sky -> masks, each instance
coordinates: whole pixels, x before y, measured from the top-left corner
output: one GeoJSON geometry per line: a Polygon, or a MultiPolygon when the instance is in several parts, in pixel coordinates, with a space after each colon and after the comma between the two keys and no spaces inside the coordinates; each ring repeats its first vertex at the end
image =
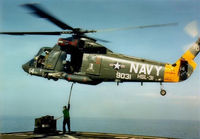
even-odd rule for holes
{"type": "MultiPolygon", "coordinates": [[[[197,21],[199,26],[200,20],[200,0],[137,0],[95,0],[39,0],[35,1],[31,0],[28,2],[35,2],[39,3],[55,16],[71,26],[86,29],[101,29],[122,27],[170,23],[178,22],[177,26],[157,28],[139,29],[124,31],[120,31],[91,34],[90,36],[103,39],[110,41],[110,43],[100,43],[117,53],[164,62],[174,63],[184,52],[186,48],[197,40],[197,37],[191,37],[184,31],[184,27],[192,21],[197,21]]],[[[73,89],[71,101],[71,117],[115,118],[116,119],[122,118],[131,119],[162,119],[185,120],[200,120],[200,56],[197,56],[195,60],[198,65],[191,77],[186,81],[179,83],[164,83],[164,87],[168,94],[164,97],[160,95],[160,83],[144,83],[142,87],[140,83],[121,83],[118,87],[116,83],[102,83],[96,86],[86,85],[76,83],[73,89]]],[[[55,81],[29,75],[22,70],[21,66],[35,56],[41,47],[54,45],[60,37],[67,37],[70,35],[52,36],[18,36],[0,35],[0,116],[36,116],[51,115],[58,117],[62,115],[62,108],[67,102],[71,83],[64,80],[55,81]]],[[[61,29],[45,20],[34,16],[20,5],[27,3],[27,0],[0,0],[0,31],[60,31],[61,29]]]]}

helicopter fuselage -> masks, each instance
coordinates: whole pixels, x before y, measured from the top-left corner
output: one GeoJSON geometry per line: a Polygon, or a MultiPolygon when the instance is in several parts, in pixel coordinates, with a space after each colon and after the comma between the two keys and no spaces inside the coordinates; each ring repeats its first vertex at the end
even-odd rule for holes
{"type": "Polygon", "coordinates": [[[158,62],[139,58],[126,56],[121,54],[114,53],[103,46],[91,40],[85,38],[77,40],[75,39],[69,38],[62,42],[60,38],[58,42],[53,48],[47,47],[43,47],[33,59],[27,63],[23,65],[23,69],[27,72],[32,75],[40,76],[45,78],[57,80],[60,79],[64,79],[68,81],[94,85],[98,84],[102,82],[118,82],[116,83],[125,82],[177,82],[185,80],[189,78],[196,66],[193,60],[195,56],[199,53],[199,42],[195,43],[176,63],[172,64],[158,62]],[[89,51],[90,53],[86,52],[89,51]]]}

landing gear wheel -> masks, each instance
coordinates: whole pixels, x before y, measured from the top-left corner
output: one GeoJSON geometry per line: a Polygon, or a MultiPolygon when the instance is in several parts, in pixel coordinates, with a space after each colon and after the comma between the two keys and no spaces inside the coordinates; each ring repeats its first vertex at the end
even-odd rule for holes
{"type": "Polygon", "coordinates": [[[167,90],[161,89],[160,94],[163,96],[165,96],[167,92],[165,91],[167,90]]]}

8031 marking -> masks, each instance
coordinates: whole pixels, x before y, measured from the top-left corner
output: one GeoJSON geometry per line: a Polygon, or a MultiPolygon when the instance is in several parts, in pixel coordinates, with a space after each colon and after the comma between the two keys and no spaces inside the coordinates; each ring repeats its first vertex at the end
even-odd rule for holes
{"type": "Polygon", "coordinates": [[[124,79],[131,80],[131,74],[125,73],[116,72],[116,78],[120,79],[124,79]]]}

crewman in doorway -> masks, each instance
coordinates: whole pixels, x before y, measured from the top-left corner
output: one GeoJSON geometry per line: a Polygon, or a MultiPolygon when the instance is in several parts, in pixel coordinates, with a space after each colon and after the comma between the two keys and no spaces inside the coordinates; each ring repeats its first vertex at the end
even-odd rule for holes
{"type": "Polygon", "coordinates": [[[67,123],[67,125],[69,134],[70,132],[71,134],[70,123],[70,116],[69,112],[70,108],[70,104],[68,104],[68,109],[65,105],[63,108],[63,119],[64,117],[63,122],[63,134],[67,133],[66,132],[66,128],[65,127],[67,123]]]}

